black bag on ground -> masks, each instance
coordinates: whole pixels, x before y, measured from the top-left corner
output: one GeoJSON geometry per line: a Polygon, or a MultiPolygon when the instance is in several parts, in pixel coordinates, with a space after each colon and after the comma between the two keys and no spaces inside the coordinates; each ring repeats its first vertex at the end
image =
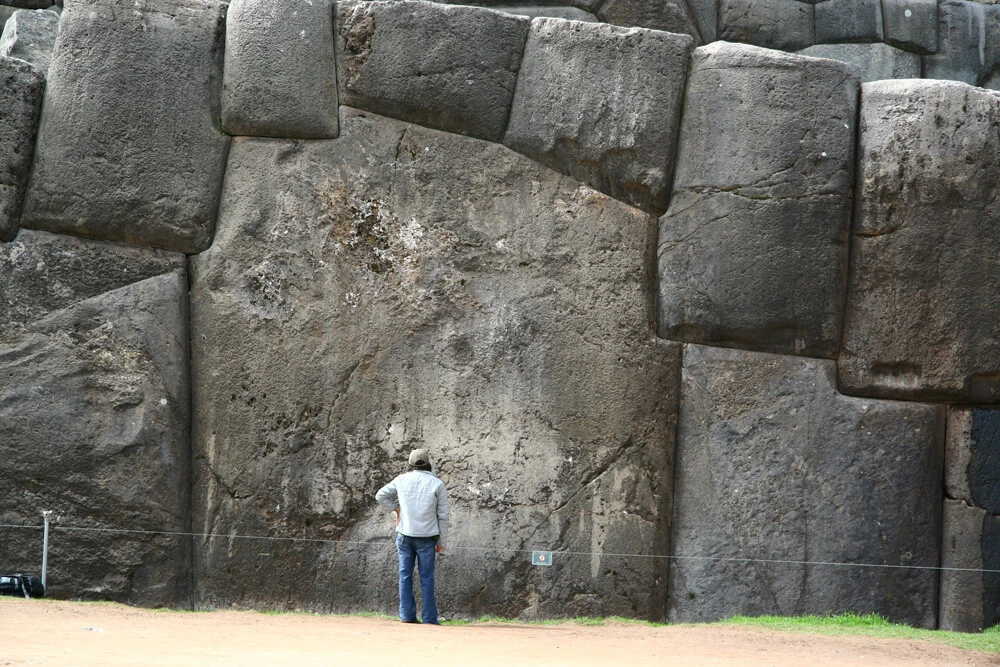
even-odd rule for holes
{"type": "Polygon", "coordinates": [[[41,581],[38,577],[21,574],[15,574],[13,575],[0,575],[0,595],[30,598],[44,597],[45,592],[41,581]]]}

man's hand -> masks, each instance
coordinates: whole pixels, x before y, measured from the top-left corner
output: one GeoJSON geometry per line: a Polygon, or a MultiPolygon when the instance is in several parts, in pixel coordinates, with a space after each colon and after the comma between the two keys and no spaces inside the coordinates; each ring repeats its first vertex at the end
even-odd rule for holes
{"type": "Polygon", "coordinates": [[[401,511],[402,510],[398,509],[393,511],[393,512],[395,519],[395,523],[397,527],[399,526],[401,519],[401,511]]]}
{"type": "Polygon", "coordinates": [[[444,549],[443,545],[439,544],[437,544],[435,548],[435,552],[439,554],[444,553],[444,549]]]}

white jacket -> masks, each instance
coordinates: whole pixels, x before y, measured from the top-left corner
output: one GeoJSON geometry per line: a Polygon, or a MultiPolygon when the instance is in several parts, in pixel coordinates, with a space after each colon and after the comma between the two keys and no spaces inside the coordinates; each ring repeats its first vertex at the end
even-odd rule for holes
{"type": "Polygon", "coordinates": [[[428,471],[414,470],[398,476],[378,491],[376,495],[377,502],[390,511],[398,509],[400,513],[400,522],[397,527],[397,532],[410,537],[428,537],[439,536],[438,544],[444,548],[449,525],[449,510],[447,494],[444,484],[432,473],[428,471]]]}

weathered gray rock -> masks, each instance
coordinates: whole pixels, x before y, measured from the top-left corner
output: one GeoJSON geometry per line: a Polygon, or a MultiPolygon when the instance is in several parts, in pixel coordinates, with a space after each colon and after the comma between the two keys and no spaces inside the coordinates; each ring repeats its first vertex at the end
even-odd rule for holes
{"type": "Polygon", "coordinates": [[[18,11],[18,8],[8,6],[4,5],[0,5],[0,30],[2,30],[5,26],[6,21],[12,16],[14,12],[18,11]]]}
{"type": "Polygon", "coordinates": [[[826,0],[815,5],[815,39],[817,44],[853,42],[874,42],[883,40],[883,21],[881,0],[826,0]]]}
{"type": "Polygon", "coordinates": [[[978,632],[1000,622],[1000,574],[981,570],[1000,570],[1000,517],[991,515],[982,509],[969,506],[958,500],[945,499],[944,504],[941,568],[947,568],[941,571],[939,614],[939,629],[966,632],[978,632]]]}
{"type": "Polygon", "coordinates": [[[695,50],[684,106],[671,206],[660,222],[659,259],[659,332],[664,338],[810,356],[835,357],[839,343],[849,233],[858,81],[850,66],[831,60],[809,58],[749,46],[719,42],[695,50]]]}
{"type": "Polygon", "coordinates": [[[589,22],[598,22],[598,18],[593,14],[585,10],[575,7],[553,6],[519,5],[499,5],[491,8],[501,11],[530,18],[544,17],[559,18],[567,20],[575,20],[589,22]]]}
{"type": "Polygon", "coordinates": [[[32,230],[22,229],[12,243],[0,245],[0,328],[13,324],[28,324],[54,311],[68,308],[79,302],[152,277],[184,269],[186,260],[182,254],[122,244],[96,241],[32,230]]]}
{"type": "Polygon", "coordinates": [[[193,259],[192,306],[196,531],[326,538],[330,543],[272,543],[265,558],[256,542],[215,538],[196,545],[197,604],[393,611],[397,604],[392,525],[372,499],[378,487],[404,468],[406,452],[417,443],[427,446],[451,496],[453,521],[447,556],[439,564],[439,605],[445,615],[540,616],[613,613],[662,618],[665,602],[665,560],[601,555],[605,552],[667,555],[672,439],[679,373],[679,347],[654,339],[645,262],[654,241],[656,220],[500,146],[344,109],[339,139],[326,142],[234,140],[214,247],[193,259]],[[592,556],[559,556],[542,578],[516,548],[595,552],[592,556]]]}
{"type": "Polygon", "coordinates": [[[895,621],[935,628],[938,573],[931,569],[900,569],[856,566],[863,564],[937,566],[940,555],[941,473],[945,414],[941,406],[855,399],[837,394],[835,365],[831,362],[690,345],[685,346],[677,444],[669,613],[671,622],[709,621],[737,614],[879,613],[895,621]],[[809,565],[802,562],[858,564],[853,566],[809,565]]]}
{"type": "Polygon", "coordinates": [[[890,79],[898,79],[921,78],[921,63],[919,55],[880,43],[871,44],[825,44],[813,46],[798,52],[802,55],[813,57],[827,58],[851,64],[856,67],[862,82],[890,79]]]}
{"type": "Polygon", "coordinates": [[[152,246],[192,253],[210,245],[229,139],[218,131],[222,67],[222,45],[225,5],[213,0],[78,0],[67,7],[49,74],[31,180],[22,215],[22,226],[152,246]]]}
{"type": "Polygon", "coordinates": [[[0,241],[8,241],[16,234],[34,148],[34,144],[45,83],[44,77],[30,64],[16,59],[0,57],[0,241]]]}
{"type": "Polygon", "coordinates": [[[5,24],[0,35],[0,57],[13,57],[29,62],[44,74],[48,70],[59,29],[60,15],[54,12],[46,10],[18,10],[5,24]]]}
{"type": "Polygon", "coordinates": [[[985,403],[1000,402],[1000,303],[993,296],[1000,287],[1000,259],[994,249],[1000,244],[1000,95],[954,82],[904,80],[863,84],[854,230],[843,347],[839,360],[841,389],[848,393],[890,398],[985,403]]]}
{"type": "Polygon", "coordinates": [[[718,0],[718,40],[747,43],[769,48],[792,51],[802,49],[815,43],[814,18],[814,5],[796,0],[718,0]]]}
{"type": "Polygon", "coordinates": [[[36,10],[37,9],[45,9],[57,4],[52,0],[5,0],[4,4],[17,8],[22,9],[36,10]]]}
{"type": "Polygon", "coordinates": [[[342,104],[444,130],[495,141],[501,140],[506,125],[529,25],[528,18],[483,9],[421,2],[364,2],[345,0],[336,4],[337,75],[342,104]]]}
{"type": "Polygon", "coordinates": [[[979,507],[994,515],[1000,515],[1000,410],[952,408],[949,414],[945,481],[947,497],[962,501],[971,506],[979,507]]]}
{"type": "MultiPolygon", "coordinates": [[[[556,9],[567,6],[581,9],[594,14],[605,0],[541,0],[537,4],[556,9]]],[[[443,0],[443,4],[465,5],[480,6],[501,10],[501,8],[510,4],[510,0],[443,0]]]]}
{"type": "Polygon", "coordinates": [[[707,44],[717,40],[718,17],[718,0],[687,0],[687,4],[695,20],[699,30],[703,44],[707,44]]]}
{"type": "Polygon", "coordinates": [[[929,54],[937,51],[938,39],[938,0],[882,0],[882,4],[884,39],[887,44],[920,54],[929,54]]]}
{"type": "MultiPolygon", "coordinates": [[[[190,546],[186,537],[166,535],[65,531],[58,526],[147,531],[188,531],[189,466],[186,277],[180,269],[84,300],[23,326],[0,325],[0,457],[4,462],[0,477],[0,523],[39,524],[39,510],[54,510],[58,521],[50,539],[48,594],[60,598],[110,599],[146,606],[174,605],[187,598],[190,546]]],[[[3,543],[5,568],[37,571],[41,536],[35,531],[8,532],[3,543]]]]}
{"type": "Polygon", "coordinates": [[[504,144],[616,198],[653,213],[662,213],[668,203],[681,105],[692,44],[691,37],[637,28],[625,29],[603,24],[584,24],[551,19],[537,19],[532,22],[504,144]]]}
{"type": "Polygon", "coordinates": [[[338,103],[333,38],[333,0],[234,0],[229,7],[226,24],[225,59],[222,102],[222,129],[231,135],[307,138],[335,138],[338,133],[338,103]]]}
{"type": "Polygon", "coordinates": [[[605,0],[598,12],[598,18],[610,24],[626,27],[639,27],[690,35],[697,46],[703,43],[696,22],[690,13],[685,0],[605,0]]]}
{"type": "Polygon", "coordinates": [[[976,86],[987,79],[1000,64],[1000,6],[962,0],[942,0],[939,7],[938,52],[924,57],[925,78],[957,80],[976,86]]]}

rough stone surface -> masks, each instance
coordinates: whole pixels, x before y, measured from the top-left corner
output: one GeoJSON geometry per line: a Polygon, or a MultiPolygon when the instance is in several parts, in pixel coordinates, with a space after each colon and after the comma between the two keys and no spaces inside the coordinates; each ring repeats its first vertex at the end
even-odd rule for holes
{"type": "Polygon", "coordinates": [[[939,6],[938,50],[936,54],[924,57],[925,78],[955,80],[978,86],[989,78],[1000,64],[1000,6],[961,0],[942,0],[939,6]]]}
{"type": "Polygon", "coordinates": [[[814,18],[814,5],[796,0],[718,0],[718,40],[747,43],[769,48],[791,51],[802,49],[815,43],[814,18]]]}
{"type": "MultiPolygon", "coordinates": [[[[26,324],[0,325],[0,457],[5,462],[0,477],[0,523],[39,524],[39,509],[54,510],[58,523],[50,538],[48,595],[64,598],[110,599],[146,606],[174,605],[188,598],[189,549],[186,539],[175,536],[119,534],[110,540],[107,533],[61,531],[58,526],[157,531],[188,531],[189,440],[188,431],[186,275],[180,269],[79,301],[26,324]]],[[[7,568],[37,571],[41,538],[37,531],[10,532],[0,544],[0,559],[7,568]]],[[[61,261],[43,249],[38,259],[61,261]]],[[[35,249],[29,246],[18,262],[24,263],[35,249]]],[[[5,256],[0,272],[6,274],[11,259],[5,256]]]]}
{"type": "Polygon", "coordinates": [[[16,234],[34,148],[34,143],[44,88],[44,77],[31,65],[20,60],[0,57],[0,241],[8,241],[16,234]]]}
{"type": "Polygon", "coordinates": [[[499,5],[491,8],[501,11],[530,18],[547,17],[590,22],[598,22],[598,18],[593,14],[585,10],[576,7],[521,5],[499,5]]]}
{"type": "Polygon", "coordinates": [[[2,5],[0,5],[0,32],[4,28],[7,20],[12,16],[14,12],[18,11],[18,8],[2,5]]]}
{"type": "Polygon", "coordinates": [[[177,253],[122,244],[96,241],[32,230],[22,229],[11,243],[0,245],[0,324],[29,324],[56,310],[68,308],[77,303],[149,278],[185,269],[184,255],[177,253]]]}
{"type": "Polygon", "coordinates": [[[817,44],[853,42],[874,42],[883,40],[883,22],[881,0],[826,0],[815,5],[815,39],[817,44]]]}
{"type": "Polygon", "coordinates": [[[872,44],[826,44],[809,47],[799,52],[801,55],[832,59],[851,64],[856,67],[862,82],[890,79],[921,78],[921,63],[919,55],[880,43],[872,44]]]}
{"type": "Polygon", "coordinates": [[[14,13],[4,26],[0,35],[0,57],[13,57],[29,62],[44,74],[48,70],[59,29],[60,15],[54,12],[46,10],[21,10],[14,13]]]}
{"type": "Polygon", "coordinates": [[[548,166],[587,183],[609,195],[655,214],[662,213],[668,201],[679,118],[692,43],[691,37],[635,28],[625,29],[603,24],[585,24],[538,18],[532,24],[504,144],[548,166]]]}
{"type": "Polygon", "coordinates": [[[690,9],[692,15],[696,21],[703,44],[707,44],[717,40],[718,19],[718,0],[687,0],[687,5],[690,9]]]}
{"type": "Polygon", "coordinates": [[[333,0],[235,0],[230,5],[227,16],[222,104],[222,128],[231,135],[307,138],[335,138],[338,133],[338,102],[333,38],[333,0]]]}
{"type": "Polygon", "coordinates": [[[211,0],[79,0],[66,7],[48,79],[32,175],[22,217],[22,225],[33,228],[153,246],[190,253],[203,250],[210,244],[229,140],[217,130],[222,72],[222,46],[225,5],[211,0]]]}
{"type": "Polygon", "coordinates": [[[56,3],[51,0],[6,0],[4,4],[17,8],[34,10],[39,9],[45,9],[52,6],[56,3]]]}
{"type": "Polygon", "coordinates": [[[847,393],[903,399],[985,403],[1000,402],[1000,304],[994,296],[1000,289],[1000,259],[994,249],[1000,245],[1000,95],[955,82],[906,80],[865,83],[862,88],[856,216],[853,232],[851,269],[844,326],[844,346],[839,359],[841,389],[847,393]]]}
{"type": "Polygon", "coordinates": [[[685,0],[605,0],[598,12],[598,19],[614,25],[629,27],[640,27],[690,35],[697,45],[703,43],[698,27],[688,8],[685,0]]]}
{"type": "Polygon", "coordinates": [[[952,408],[949,414],[945,483],[947,496],[962,501],[971,506],[981,507],[991,514],[1000,515],[1000,410],[952,408]]]}
{"type": "Polygon", "coordinates": [[[695,50],[684,106],[671,208],[660,221],[659,260],[659,332],[664,338],[809,356],[834,357],[838,349],[849,232],[858,79],[849,66],[835,61],[792,55],[745,45],[718,42],[695,50]]]}
{"type": "MultiPolygon", "coordinates": [[[[573,7],[581,9],[594,14],[605,0],[568,0],[564,1],[556,0],[541,0],[538,4],[555,9],[559,9],[563,7],[573,7]]],[[[443,0],[443,4],[469,5],[486,7],[500,10],[502,7],[510,5],[510,0],[443,0]]]]}
{"type": "Polygon", "coordinates": [[[337,76],[342,104],[435,128],[494,141],[501,140],[506,125],[529,25],[528,18],[484,9],[419,2],[362,2],[347,0],[336,3],[337,76]]]}
{"type": "MultiPolygon", "coordinates": [[[[961,501],[946,499],[944,503],[942,551],[941,567],[972,570],[992,570],[1000,567],[1000,517],[992,516],[980,508],[970,507],[961,501]]],[[[963,632],[978,632],[1000,622],[1000,575],[991,572],[942,570],[940,584],[939,629],[963,632]]]]}
{"type": "Polygon", "coordinates": [[[920,54],[929,54],[937,51],[938,37],[938,0],[882,0],[884,39],[887,44],[920,54]]]}
{"type": "Polygon", "coordinates": [[[440,564],[439,606],[449,614],[534,616],[618,613],[662,618],[665,601],[665,560],[602,556],[601,551],[665,555],[680,347],[654,339],[648,265],[656,220],[498,145],[343,109],[340,139],[329,142],[234,141],[215,245],[192,261],[193,366],[196,530],[207,532],[328,538],[330,544],[274,543],[262,559],[258,543],[214,539],[196,545],[197,604],[393,611],[397,606],[392,525],[372,500],[377,488],[402,469],[411,446],[427,445],[451,496],[453,520],[448,554],[440,564]],[[558,558],[541,579],[518,548],[597,553],[558,558]]]}
{"type": "Polygon", "coordinates": [[[926,566],[939,563],[944,409],[931,405],[857,399],[838,395],[833,362],[688,345],[684,352],[681,406],[679,410],[672,544],[669,615],[672,622],[709,621],[737,614],[821,614],[847,611],[882,614],[898,622],[936,627],[937,571],[708,560],[699,557],[926,566]]]}

